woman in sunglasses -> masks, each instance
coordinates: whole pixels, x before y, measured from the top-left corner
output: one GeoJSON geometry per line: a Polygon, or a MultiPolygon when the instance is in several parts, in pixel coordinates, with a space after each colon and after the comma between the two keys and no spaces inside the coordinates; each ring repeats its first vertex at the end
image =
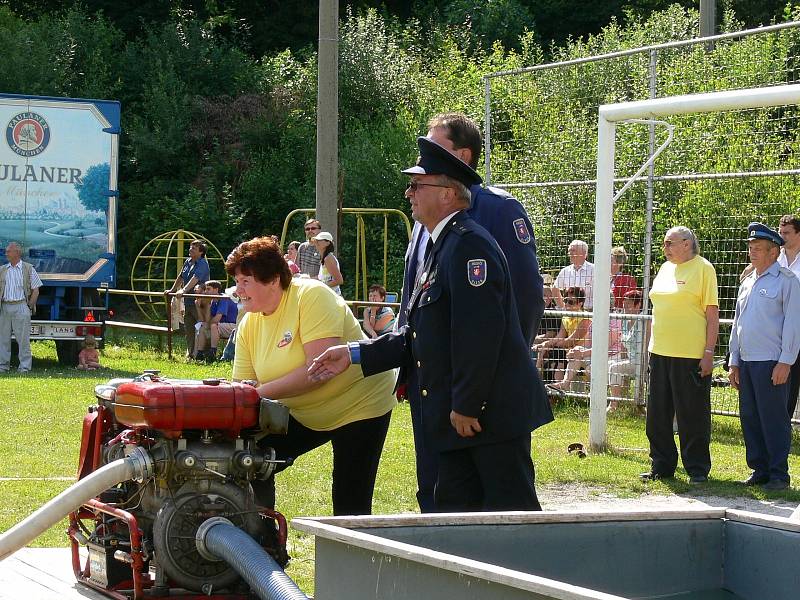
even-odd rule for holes
{"type": "MultiPolygon", "coordinates": [[[[571,317],[563,316],[561,322],[561,327],[555,337],[546,339],[533,347],[537,354],[537,367],[541,370],[543,381],[562,381],[566,364],[567,350],[577,346],[586,346],[591,320],[580,316],[571,317]]],[[[569,287],[563,295],[566,310],[580,312],[584,311],[585,293],[582,287],[569,287]]]]}

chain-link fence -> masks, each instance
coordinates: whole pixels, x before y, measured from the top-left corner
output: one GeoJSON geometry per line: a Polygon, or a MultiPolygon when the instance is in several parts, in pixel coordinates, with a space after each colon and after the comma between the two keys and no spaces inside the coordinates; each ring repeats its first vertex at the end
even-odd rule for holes
{"type": "MultiPolygon", "coordinates": [[[[688,41],[677,42],[486,76],[486,180],[513,193],[524,204],[534,224],[542,270],[555,276],[570,261],[566,250],[573,239],[582,239],[594,248],[595,186],[598,105],[696,93],[797,83],[800,64],[800,22],[688,41]]],[[[718,365],[725,356],[740,274],[747,264],[746,226],[751,221],[762,221],[776,228],[781,215],[798,212],[800,163],[797,106],[670,117],[676,137],[654,164],[615,204],[613,242],[626,250],[628,259],[623,272],[633,275],[640,287],[646,291],[664,258],[660,246],[666,230],[675,225],[689,226],[698,235],[701,254],[716,266],[719,286],[721,329],[716,354],[718,365]]],[[[626,124],[617,128],[616,171],[620,188],[666,138],[666,132],[653,124],[626,124]]],[[[713,411],[719,414],[738,414],[738,397],[725,383],[724,372],[718,366],[712,396],[713,411]]],[[[640,402],[646,395],[646,378],[643,367],[624,383],[623,397],[640,402]]],[[[582,383],[568,385],[567,393],[588,396],[588,383],[582,383]]],[[[645,292],[643,314],[650,313],[645,292]]],[[[551,381],[559,375],[550,371],[551,381]]]]}

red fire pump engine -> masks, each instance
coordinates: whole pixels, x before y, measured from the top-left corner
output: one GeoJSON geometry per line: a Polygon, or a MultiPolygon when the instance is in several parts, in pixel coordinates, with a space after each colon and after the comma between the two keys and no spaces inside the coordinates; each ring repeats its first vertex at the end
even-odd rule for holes
{"type": "MultiPolygon", "coordinates": [[[[260,449],[256,440],[268,433],[286,433],[288,409],[275,401],[260,398],[254,386],[215,379],[200,381],[165,379],[154,370],[133,379],[117,379],[96,387],[97,402],[84,418],[77,485],[102,467],[126,459],[138,468],[136,474],[106,489],[70,514],[70,535],[74,573],[79,581],[119,600],[178,595],[183,598],[249,598],[253,585],[248,578],[253,566],[236,568],[237,556],[225,556],[225,551],[208,549],[200,539],[213,524],[224,523],[249,535],[281,572],[289,558],[286,551],[287,520],[277,511],[256,505],[250,481],[269,478],[279,463],[272,448],[260,449]],[[82,545],[88,549],[88,560],[82,566],[79,550],[82,545]]],[[[229,553],[244,552],[241,541],[228,539],[229,553]]]]}

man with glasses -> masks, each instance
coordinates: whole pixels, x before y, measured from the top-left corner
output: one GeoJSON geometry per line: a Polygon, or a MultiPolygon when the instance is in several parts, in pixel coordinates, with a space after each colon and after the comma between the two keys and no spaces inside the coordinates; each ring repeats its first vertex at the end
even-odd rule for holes
{"type": "Polygon", "coordinates": [[[541,510],[534,486],[534,467],[531,458],[531,431],[554,419],[519,323],[508,264],[496,241],[465,212],[470,203],[469,187],[482,181],[473,169],[430,139],[420,136],[418,165],[402,171],[413,178],[406,192],[415,219],[430,233],[423,265],[410,297],[407,323],[397,331],[373,339],[330,348],[314,360],[308,374],[315,380],[324,380],[345,371],[351,364],[359,364],[366,376],[398,367],[407,369],[409,398],[421,407],[419,429],[415,429],[415,441],[425,453],[436,455],[437,463],[433,510],[447,512],[509,510],[541,510]]]}
{"type": "MultiPolygon", "coordinates": [[[[470,185],[470,204],[466,212],[496,240],[507,260],[521,331],[529,346],[533,343],[544,309],[543,286],[536,251],[536,244],[532,226],[522,205],[504,190],[492,187],[484,187],[477,182],[470,185]]],[[[482,135],[476,123],[464,114],[454,112],[435,115],[428,123],[427,137],[473,169],[477,168],[483,145],[482,135]]],[[[432,512],[434,486],[437,476],[437,454],[424,452],[424,445],[421,440],[421,407],[409,398],[415,442],[418,485],[417,499],[422,512],[432,512]]],[[[424,263],[424,253],[430,234],[418,220],[414,226],[411,239],[406,252],[404,281],[397,323],[398,329],[406,322],[410,296],[424,263]]],[[[399,383],[404,383],[402,371],[399,383]]]]}
{"type": "Polygon", "coordinates": [[[646,431],[650,446],[651,469],[639,477],[645,481],[674,477],[678,456],[672,428],[673,416],[677,419],[681,458],[691,484],[707,483],[711,465],[710,449],[711,425],[710,390],[714,353],[719,327],[718,291],[716,271],[713,265],[699,254],[699,244],[693,231],[682,225],[667,230],[663,243],[663,252],[666,259],[654,279],[649,295],[652,307],[652,332],[649,344],[650,381],[646,420],[646,431]]]}
{"type": "Polygon", "coordinates": [[[321,265],[319,252],[310,240],[321,231],[321,223],[317,220],[312,218],[307,220],[304,226],[306,241],[300,244],[297,252],[298,264],[301,273],[306,274],[312,278],[317,278],[321,265]]]}
{"type": "MultiPolygon", "coordinates": [[[[471,203],[466,213],[493,236],[507,258],[523,336],[531,345],[537,332],[544,308],[543,287],[536,250],[536,243],[532,226],[525,210],[519,202],[504,190],[493,187],[484,187],[478,183],[470,186],[471,203]]],[[[462,113],[453,112],[436,115],[429,120],[427,137],[441,146],[475,170],[481,155],[483,140],[480,130],[474,121],[462,113]]],[[[423,226],[417,222],[414,226],[411,241],[407,249],[405,275],[400,311],[398,317],[398,327],[405,323],[408,302],[429,235],[423,226]]]]}

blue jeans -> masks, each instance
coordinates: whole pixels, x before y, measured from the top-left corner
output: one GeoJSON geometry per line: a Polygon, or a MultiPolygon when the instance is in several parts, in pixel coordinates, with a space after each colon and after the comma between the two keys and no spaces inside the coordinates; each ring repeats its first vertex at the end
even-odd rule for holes
{"type": "Polygon", "coordinates": [[[235,346],[236,330],[234,330],[229,337],[220,359],[222,361],[233,361],[235,354],[235,346]]]}

